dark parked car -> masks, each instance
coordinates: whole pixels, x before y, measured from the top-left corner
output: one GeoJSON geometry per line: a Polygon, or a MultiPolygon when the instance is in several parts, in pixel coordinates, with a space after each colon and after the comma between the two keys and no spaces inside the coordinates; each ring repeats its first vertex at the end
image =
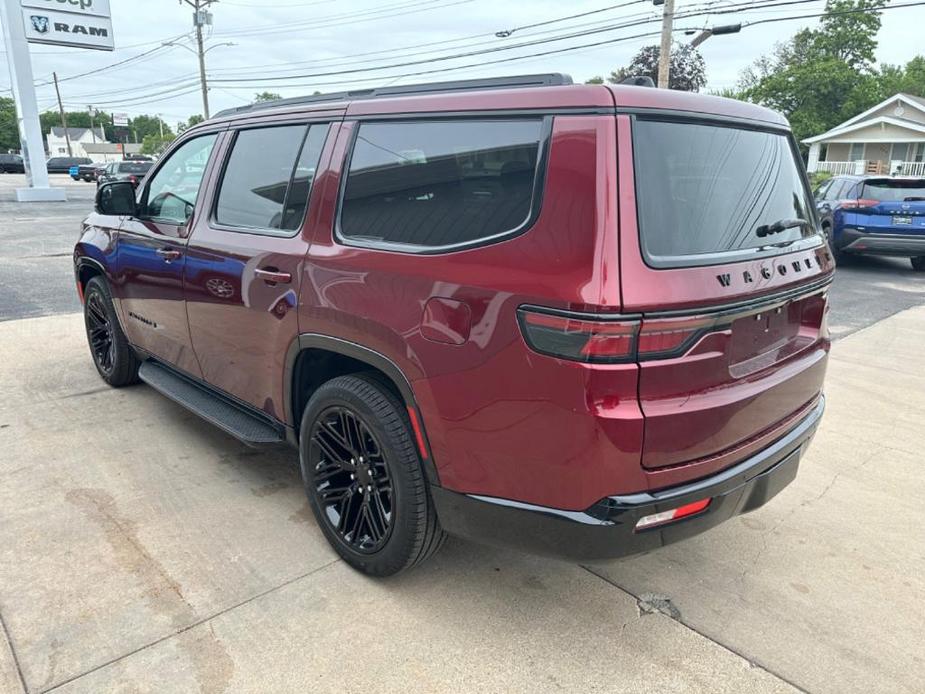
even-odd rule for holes
{"type": "Polygon", "coordinates": [[[107,165],[106,163],[89,163],[87,164],[82,164],[70,167],[69,172],[72,179],[76,181],[82,180],[86,182],[91,182],[96,181],[99,171],[107,165]]]}
{"type": "Polygon", "coordinates": [[[822,184],[814,193],[822,227],[837,259],[847,254],[909,257],[914,270],[925,271],[925,178],[893,176],[837,176],[822,184]]]}
{"type": "Polygon", "coordinates": [[[364,93],[307,97],[229,110],[183,133],[136,189],[125,181],[103,184],[75,252],[75,268],[92,358],[103,380],[116,387],[142,380],[251,446],[288,442],[298,448],[308,501],[325,536],[347,563],[372,575],[389,575],[420,562],[439,548],[446,534],[582,561],[619,557],[681,540],[764,504],[792,481],[825,407],[822,389],[829,347],[827,294],[834,268],[795,143],[783,116],[756,105],[701,95],[630,86],[576,85],[560,74],[377,89],[364,93]]]}
{"type": "Polygon", "coordinates": [[[127,181],[137,184],[140,179],[149,171],[153,164],[152,162],[138,161],[121,161],[107,164],[98,170],[97,181],[98,185],[108,182],[117,181],[127,181]]]}
{"type": "Polygon", "coordinates": [[[70,168],[84,164],[92,164],[91,159],[84,157],[53,157],[48,159],[46,164],[48,173],[70,173],[70,168]]]}
{"type": "Polygon", "coordinates": [[[10,154],[0,154],[0,173],[24,173],[25,171],[23,159],[20,155],[10,154]]]}

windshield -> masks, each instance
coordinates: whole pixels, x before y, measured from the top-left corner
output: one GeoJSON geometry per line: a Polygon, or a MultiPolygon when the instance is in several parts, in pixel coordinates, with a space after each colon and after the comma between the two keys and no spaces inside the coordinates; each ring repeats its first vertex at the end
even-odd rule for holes
{"type": "Polygon", "coordinates": [[[715,125],[638,119],[633,127],[638,218],[642,244],[648,259],[655,265],[688,265],[715,262],[717,254],[753,250],[767,245],[792,242],[815,234],[812,204],[803,182],[800,166],[786,134],[715,125]]]}
{"type": "Polygon", "coordinates": [[[889,180],[869,180],[865,182],[860,197],[864,199],[871,199],[879,201],[902,201],[912,198],[925,200],[925,179],[891,179],[889,180]]]}

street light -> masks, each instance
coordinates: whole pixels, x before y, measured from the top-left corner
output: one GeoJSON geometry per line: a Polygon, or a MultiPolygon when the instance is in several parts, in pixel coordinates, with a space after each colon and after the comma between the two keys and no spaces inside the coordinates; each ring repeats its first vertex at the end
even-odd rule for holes
{"type": "Polygon", "coordinates": [[[735,24],[716,26],[710,29],[705,29],[698,34],[691,42],[690,45],[695,48],[700,45],[712,36],[716,35],[731,34],[740,32],[742,28],[742,23],[737,23],[735,24]]]}
{"type": "MultiPolygon", "coordinates": [[[[210,24],[211,13],[199,12],[197,3],[201,0],[196,0],[197,4],[197,13],[193,16],[196,23],[198,51],[175,40],[162,43],[163,46],[179,46],[184,48],[197,55],[199,60],[200,83],[202,95],[204,115],[207,120],[210,117],[208,99],[208,91],[204,57],[206,53],[215,48],[222,46],[233,46],[237,44],[230,42],[226,42],[215,44],[206,49],[203,49],[202,28],[201,21],[204,15],[208,15],[210,24]]],[[[215,0],[209,0],[210,3],[215,0]]]]}

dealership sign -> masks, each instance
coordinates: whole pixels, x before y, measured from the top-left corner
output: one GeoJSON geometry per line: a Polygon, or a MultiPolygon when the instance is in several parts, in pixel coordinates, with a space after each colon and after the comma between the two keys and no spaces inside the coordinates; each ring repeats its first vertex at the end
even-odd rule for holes
{"type": "Polygon", "coordinates": [[[103,50],[114,50],[114,44],[109,0],[21,0],[23,20],[26,38],[31,43],[58,45],[103,50]]]}

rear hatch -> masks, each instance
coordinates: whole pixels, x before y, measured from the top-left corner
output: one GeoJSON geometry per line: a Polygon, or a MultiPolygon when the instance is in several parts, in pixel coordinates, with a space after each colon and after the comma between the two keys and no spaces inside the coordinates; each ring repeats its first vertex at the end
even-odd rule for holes
{"type": "Polygon", "coordinates": [[[828,347],[825,292],[834,267],[818,228],[812,202],[792,136],[783,128],[700,116],[639,115],[618,117],[621,283],[624,312],[643,314],[638,346],[640,369],[639,396],[644,418],[643,467],[653,471],[688,465],[691,478],[731,465],[785,432],[820,396],[828,347]]]}
{"type": "Polygon", "coordinates": [[[841,205],[846,215],[845,223],[859,227],[869,233],[908,234],[925,235],[925,178],[873,178],[864,180],[858,190],[858,199],[846,201],[841,205]]]}

